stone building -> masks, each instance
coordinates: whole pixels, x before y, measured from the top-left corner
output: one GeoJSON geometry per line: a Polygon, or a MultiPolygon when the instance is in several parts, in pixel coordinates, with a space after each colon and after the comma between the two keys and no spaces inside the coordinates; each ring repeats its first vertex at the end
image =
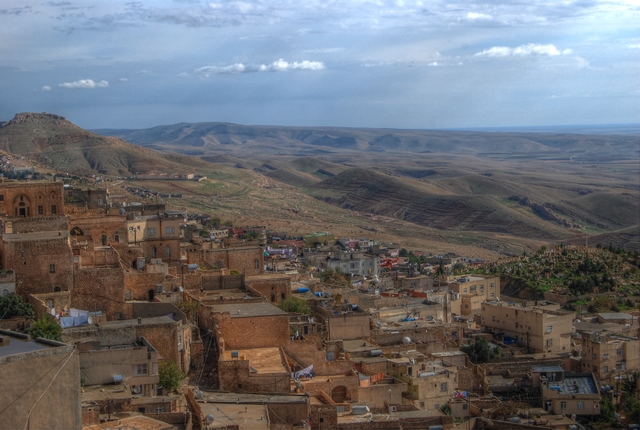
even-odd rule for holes
{"type": "Polygon", "coordinates": [[[0,329],[0,379],[2,386],[0,393],[0,427],[8,429],[21,429],[25,428],[40,429],[50,428],[81,429],[80,368],[76,347],[59,342],[41,339],[31,340],[29,336],[0,329]]]}
{"type": "Polygon", "coordinates": [[[477,275],[464,275],[441,283],[439,288],[445,288],[461,295],[483,296],[485,301],[488,301],[499,299],[500,295],[500,278],[498,277],[483,276],[477,275]]]}
{"type": "Polygon", "coordinates": [[[568,311],[558,310],[558,306],[547,302],[542,302],[538,305],[526,305],[504,302],[484,302],[481,306],[481,323],[483,327],[490,329],[495,333],[500,333],[504,336],[513,339],[518,346],[525,346],[534,352],[558,353],[571,351],[571,341],[572,323],[574,314],[568,311]]]}
{"type": "Polygon", "coordinates": [[[339,269],[352,276],[376,276],[380,274],[380,257],[359,252],[342,252],[338,253],[321,253],[311,254],[307,257],[310,263],[321,271],[328,269],[334,270],[339,269]]]}
{"type": "Polygon", "coordinates": [[[25,218],[55,216],[63,214],[63,207],[64,203],[63,194],[63,182],[41,181],[16,181],[14,182],[4,182],[0,183],[0,216],[7,217],[25,218]]]}
{"type": "Polygon", "coordinates": [[[264,274],[264,254],[263,249],[259,246],[243,246],[222,248],[220,245],[213,242],[204,242],[198,246],[189,246],[187,249],[187,259],[189,264],[197,264],[219,269],[228,269],[232,271],[236,271],[247,276],[252,276],[264,274]]]}
{"type": "Polygon", "coordinates": [[[534,386],[539,386],[542,396],[543,408],[549,412],[558,415],[599,415],[601,411],[600,398],[601,397],[597,381],[592,373],[579,373],[565,372],[560,368],[550,368],[541,367],[533,369],[532,373],[534,386]]]}
{"type": "Polygon", "coordinates": [[[387,373],[391,376],[407,383],[407,397],[416,408],[433,410],[445,405],[453,395],[457,385],[457,379],[458,371],[457,366],[449,365],[442,360],[418,362],[410,358],[404,357],[397,359],[389,359],[387,363],[387,373]]]}

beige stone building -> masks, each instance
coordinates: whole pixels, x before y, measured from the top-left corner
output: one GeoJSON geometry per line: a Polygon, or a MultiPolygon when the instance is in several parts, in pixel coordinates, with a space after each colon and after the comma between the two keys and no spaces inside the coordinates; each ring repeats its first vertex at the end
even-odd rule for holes
{"type": "Polygon", "coordinates": [[[559,310],[557,305],[522,306],[522,304],[503,302],[486,302],[481,304],[481,324],[495,333],[501,333],[506,337],[513,338],[518,346],[527,347],[534,352],[557,353],[571,351],[571,338],[573,313],[567,311],[559,310]]]}
{"type": "Polygon", "coordinates": [[[500,296],[500,278],[498,277],[483,276],[477,275],[464,275],[449,280],[440,284],[440,288],[445,288],[461,295],[484,296],[485,300],[497,300],[500,296]]]}
{"type": "Polygon", "coordinates": [[[586,372],[593,372],[601,382],[609,382],[612,378],[618,374],[624,374],[630,371],[640,368],[640,340],[636,337],[631,337],[609,334],[611,335],[601,335],[597,333],[582,333],[582,347],[581,354],[582,360],[581,367],[581,371],[586,372]]]}
{"type": "Polygon", "coordinates": [[[597,381],[592,373],[579,373],[565,372],[559,367],[555,366],[532,368],[533,385],[540,387],[542,398],[543,408],[549,412],[558,415],[599,415],[601,410],[600,399],[600,393],[597,381]]]}

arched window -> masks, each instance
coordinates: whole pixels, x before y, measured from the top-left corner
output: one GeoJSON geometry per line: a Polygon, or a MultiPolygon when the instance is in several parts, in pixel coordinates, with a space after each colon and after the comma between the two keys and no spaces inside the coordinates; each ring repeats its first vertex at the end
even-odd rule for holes
{"type": "Polygon", "coordinates": [[[151,250],[151,258],[156,258],[157,254],[157,249],[154,245],[151,250]]]}
{"type": "Polygon", "coordinates": [[[61,290],[62,289],[58,286],[55,286],[54,288],[54,292],[60,292],[61,290]]]}
{"type": "Polygon", "coordinates": [[[115,235],[114,236],[114,240],[116,243],[120,243],[120,238],[118,234],[117,234],[115,235]]]}
{"type": "Polygon", "coordinates": [[[102,245],[105,246],[107,245],[107,237],[106,235],[102,235],[101,238],[102,245]]]}
{"type": "Polygon", "coordinates": [[[167,246],[165,249],[165,255],[166,257],[170,257],[171,255],[171,250],[170,246],[167,246]]]}

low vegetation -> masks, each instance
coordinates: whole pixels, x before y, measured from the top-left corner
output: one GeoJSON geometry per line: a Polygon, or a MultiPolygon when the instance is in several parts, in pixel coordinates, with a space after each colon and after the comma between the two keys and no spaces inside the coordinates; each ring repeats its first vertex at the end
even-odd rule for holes
{"type": "Polygon", "coordinates": [[[627,252],[619,248],[598,246],[589,249],[559,245],[548,251],[545,246],[532,255],[525,255],[476,270],[475,273],[496,275],[506,279],[506,294],[509,294],[508,284],[513,283],[521,290],[527,288],[531,291],[531,297],[541,298],[544,292],[549,291],[561,294],[578,296],[586,294],[622,291],[627,295],[637,294],[640,289],[640,271],[637,265],[638,252],[627,252]]]}
{"type": "Polygon", "coordinates": [[[320,274],[320,278],[322,282],[333,286],[348,287],[352,287],[350,277],[346,274],[339,268],[333,269],[329,268],[324,271],[320,274]]]}
{"type": "Polygon", "coordinates": [[[43,338],[58,341],[62,341],[62,328],[50,315],[45,315],[32,324],[27,330],[28,334],[33,338],[43,338]]]}
{"type": "Polygon", "coordinates": [[[495,358],[500,357],[501,351],[499,347],[492,347],[485,338],[476,337],[475,341],[469,345],[460,347],[461,351],[468,355],[469,359],[475,364],[485,363],[495,358]]]}
{"type": "Polygon", "coordinates": [[[310,310],[309,306],[306,301],[292,296],[290,296],[282,301],[279,307],[286,312],[303,314],[307,315],[310,314],[310,310]]]}

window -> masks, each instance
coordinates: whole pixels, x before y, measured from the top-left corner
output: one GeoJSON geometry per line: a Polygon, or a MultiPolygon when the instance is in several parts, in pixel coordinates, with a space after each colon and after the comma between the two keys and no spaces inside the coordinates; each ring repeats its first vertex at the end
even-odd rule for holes
{"type": "Polygon", "coordinates": [[[490,293],[490,298],[494,298],[494,293],[490,293]]]}
{"type": "Polygon", "coordinates": [[[170,257],[171,255],[171,250],[170,246],[167,246],[165,249],[165,255],[166,257],[170,257]]]}
{"type": "Polygon", "coordinates": [[[626,370],[626,364],[625,362],[621,362],[616,364],[616,370],[626,370]]]}
{"type": "Polygon", "coordinates": [[[182,345],[182,336],[180,335],[178,335],[178,345],[182,345]]]}
{"type": "Polygon", "coordinates": [[[623,354],[623,349],[617,349],[616,352],[617,356],[622,356],[623,354]]]}
{"type": "Polygon", "coordinates": [[[125,300],[131,300],[131,290],[126,290],[125,293],[125,300]]]}
{"type": "Polygon", "coordinates": [[[163,407],[161,406],[156,406],[155,411],[155,413],[160,413],[164,412],[163,407]]]}
{"type": "Polygon", "coordinates": [[[9,293],[8,289],[4,289],[3,292],[2,296],[5,297],[9,294],[9,293]]]}
{"type": "Polygon", "coordinates": [[[146,375],[148,374],[148,367],[147,363],[142,363],[144,364],[134,364],[133,367],[133,376],[146,375]]]}
{"type": "Polygon", "coordinates": [[[463,291],[463,293],[467,293],[467,288],[464,288],[463,291]]]}
{"type": "Polygon", "coordinates": [[[490,285],[490,288],[494,288],[494,284],[492,282],[490,285]]]}
{"type": "Polygon", "coordinates": [[[259,269],[259,259],[255,259],[254,263],[254,267],[255,269],[259,269]]]}
{"type": "Polygon", "coordinates": [[[158,374],[158,364],[159,363],[155,362],[153,363],[152,364],[152,370],[154,375],[158,374]]]}
{"type": "Polygon", "coordinates": [[[547,347],[551,347],[553,344],[553,339],[547,339],[546,344],[547,347]]]}
{"type": "Polygon", "coordinates": [[[597,372],[597,366],[594,365],[593,368],[593,372],[597,372]]]}
{"type": "Polygon", "coordinates": [[[446,392],[447,390],[447,384],[448,383],[444,382],[440,384],[440,389],[442,392],[446,392]]]}
{"type": "Polygon", "coordinates": [[[467,403],[464,403],[462,406],[463,410],[469,409],[468,408],[468,407],[467,403]]]}
{"type": "Polygon", "coordinates": [[[57,214],[57,209],[56,205],[51,205],[51,214],[57,214]]]}
{"type": "Polygon", "coordinates": [[[469,307],[469,305],[467,304],[465,304],[465,308],[468,309],[469,307]]]}
{"type": "Polygon", "coordinates": [[[51,273],[55,273],[55,264],[50,264],[49,271],[51,273]]]}
{"type": "Polygon", "coordinates": [[[174,227],[166,227],[166,233],[169,234],[173,234],[174,232],[174,227]]]}
{"type": "Polygon", "coordinates": [[[546,332],[549,333],[553,332],[552,331],[552,326],[547,326],[546,328],[546,332]]]}
{"type": "Polygon", "coordinates": [[[480,292],[484,292],[484,285],[481,285],[480,288],[480,292]]]}
{"type": "Polygon", "coordinates": [[[610,354],[606,353],[603,355],[603,359],[609,359],[609,355],[610,354]]]}
{"type": "Polygon", "coordinates": [[[477,290],[477,286],[470,286],[470,292],[476,292],[477,290]]]}
{"type": "Polygon", "coordinates": [[[38,215],[43,215],[44,213],[44,207],[42,205],[38,205],[37,209],[38,215]]]}
{"type": "Polygon", "coordinates": [[[148,228],[147,230],[147,234],[151,236],[155,235],[156,233],[156,229],[154,228],[148,228]]]}
{"type": "Polygon", "coordinates": [[[603,366],[602,371],[603,373],[607,373],[608,371],[608,366],[603,366]]]}
{"type": "Polygon", "coordinates": [[[420,402],[420,404],[419,402],[420,408],[424,408],[425,406],[425,402],[420,402]]]}
{"type": "Polygon", "coordinates": [[[0,201],[4,201],[4,195],[0,195],[0,201]]]}
{"type": "Polygon", "coordinates": [[[592,359],[596,359],[597,357],[598,356],[594,353],[593,355],[592,353],[592,359]]]}
{"type": "Polygon", "coordinates": [[[561,409],[563,410],[567,409],[567,405],[566,402],[561,402],[561,409]]]}
{"type": "Polygon", "coordinates": [[[577,409],[580,410],[584,410],[585,408],[585,403],[583,401],[579,401],[578,403],[577,401],[577,409]]]}

